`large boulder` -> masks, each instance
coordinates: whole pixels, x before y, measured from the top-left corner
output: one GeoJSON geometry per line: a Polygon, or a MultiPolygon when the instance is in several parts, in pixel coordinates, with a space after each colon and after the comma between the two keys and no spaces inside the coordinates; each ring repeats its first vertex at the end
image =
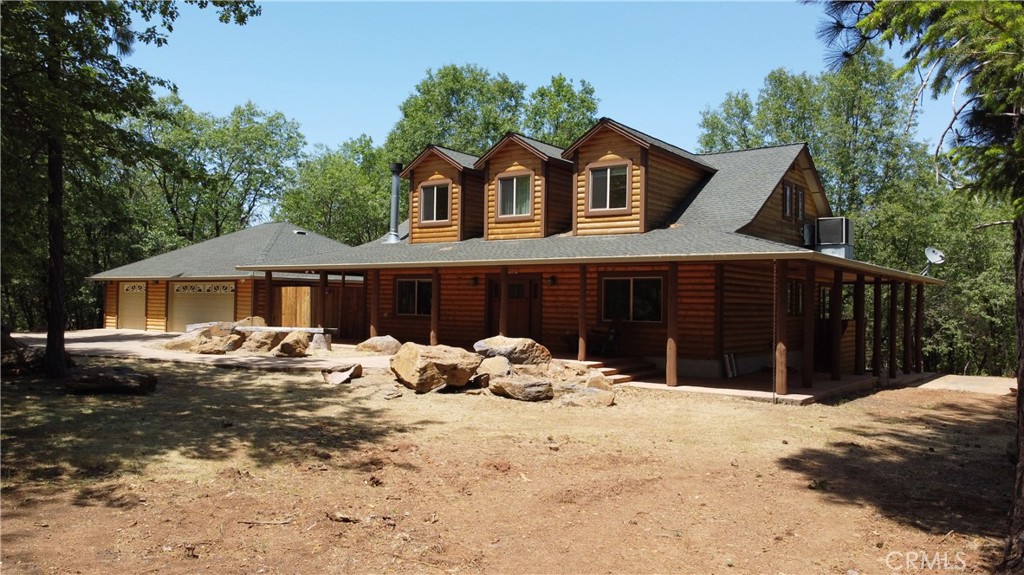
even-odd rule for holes
{"type": "Polygon", "coordinates": [[[251,332],[246,338],[240,350],[251,352],[268,352],[273,349],[284,339],[287,334],[279,332],[259,332],[251,332]]]}
{"type": "Polygon", "coordinates": [[[365,352],[378,353],[388,355],[393,355],[397,353],[402,346],[401,342],[389,335],[383,335],[370,338],[358,344],[355,349],[358,352],[365,352]]]}
{"type": "Polygon", "coordinates": [[[212,355],[221,355],[226,353],[225,344],[225,337],[213,337],[215,338],[197,340],[195,345],[191,349],[192,353],[212,355]]]}
{"type": "Polygon", "coordinates": [[[493,394],[523,401],[543,401],[552,399],[554,395],[552,383],[534,378],[512,376],[508,377],[491,378],[489,388],[493,394]]]}
{"type": "Polygon", "coordinates": [[[478,341],[474,345],[474,351],[485,357],[492,357],[501,356],[506,358],[513,364],[543,364],[551,361],[552,357],[548,349],[544,346],[529,338],[511,338],[503,336],[497,336],[478,341]]]}
{"type": "Polygon", "coordinates": [[[418,393],[425,393],[445,386],[464,387],[475,374],[483,358],[464,349],[441,345],[435,346],[425,346],[409,342],[402,345],[390,362],[391,369],[402,384],[418,393]]]}
{"type": "Polygon", "coordinates": [[[184,333],[162,344],[165,349],[173,351],[194,351],[194,348],[214,337],[212,330],[205,328],[200,330],[196,330],[184,333]]]}
{"type": "Polygon", "coordinates": [[[489,375],[491,377],[503,377],[512,374],[512,366],[508,359],[502,356],[496,357],[489,357],[483,360],[478,368],[477,373],[489,375]]]}
{"type": "Polygon", "coordinates": [[[302,331],[295,331],[289,333],[272,351],[276,356],[283,357],[304,357],[310,344],[310,334],[302,331]]]}

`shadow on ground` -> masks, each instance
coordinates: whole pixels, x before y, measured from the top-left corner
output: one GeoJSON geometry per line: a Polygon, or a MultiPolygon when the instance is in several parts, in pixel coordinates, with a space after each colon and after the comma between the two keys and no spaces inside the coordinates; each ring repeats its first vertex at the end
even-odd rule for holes
{"type": "MultiPolygon", "coordinates": [[[[228,370],[190,364],[95,360],[81,360],[91,365],[125,364],[158,374],[157,392],[148,396],[84,396],[66,395],[61,384],[35,377],[7,378],[2,382],[3,404],[3,478],[6,489],[21,482],[42,482],[73,479],[99,479],[126,472],[140,471],[156,459],[167,456],[193,460],[224,461],[244,453],[257,467],[286,462],[309,462],[341,468],[359,465],[352,455],[363,448],[386,440],[390,435],[414,430],[433,422],[423,421],[410,425],[393,424],[386,411],[367,405],[374,389],[324,385],[318,373],[310,372],[286,377],[257,371],[228,370]]],[[[107,503],[113,506],[126,505],[112,496],[107,503]]]]}
{"type": "MultiPolygon", "coordinates": [[[[936,535],[956,534],[966,536],[1001,538],[1006,536],[1013,484],[1013,468],[1006,454],[1007,443],[1015,438],[1014,398],[962,394],[964,401],[946,399],[925,404],[923,409],[884,407],[883,394],[856,399],[874,419],[869,425],[834,429],[855,439],[833,442],[822,448],[810,448],[780,460],[781,467],[805,474],[811,489],[818,489],[821,496],[840,504],[867,504],[886,517],[936,535]]],[[[996,556],[1002,550],[989,550],[996,556]]]]}

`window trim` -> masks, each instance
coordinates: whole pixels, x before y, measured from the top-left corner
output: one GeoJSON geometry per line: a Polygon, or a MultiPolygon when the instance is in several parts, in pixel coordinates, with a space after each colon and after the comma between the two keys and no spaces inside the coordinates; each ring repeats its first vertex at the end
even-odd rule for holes
{"type": "Polygon", "coordinates": [[[631,159],[610,160],[593,162],[584,166],[586,182],[585,200],[584,205],[585,209],[584,216],[591,217],[631,215],[632,211],[634,191],[632,187],[633,163],[631,159]],[[619,166],[625,166],[627,179],[626,194],[626,206],[622,208],[591,208],[592,186],[592,171],[599,169],[608,169],[619,166]]]}
{"type": "Polygon", "coordinates": [[[536,174],[534,170],[520,169],[522,170],[513,170],[499,173],[494,179],[495,222],[533,221],[534,217],[534,208],[536,189],[536,183],[535,178],[536,174]],[[501,180],[519,178],[517,177],[529,176],[529,192],[530,198],[528,214],[501,215],[501,180]]]}
{"type": "Polygon", "coordinates": [[[432,278],[428,276],[396,276],[394,279],[394,296],[393,301],[395,317],[399,317],[415,319],[420,318],[429,318],[431,315],[430,305],[425,311],[419,309],[418,290],[420,283],[425,283],[431,286],[431,298],[434,298],[432,282],[432,278]],[[414,299],[415,313],[406,313],[401,311],[399,305],[399,284],[404,282],[410,282],[415,284],[415,289],[416,298],[414,299]]]}
{"type": "MultiPolygon", "coordinates": [[[[452,221],[453,183],[451,179],[436,179],[422,182],[418,185],[417,190],[418,222],[420,227],[446,227],[451,225],[452,221]],[[423,193],[425,188],[430,187],[435,188],[439,186],[446,186],[448,189],[448,207],[447,218],[443,220],[424,220],[423,199],[423,193]]],[[[435,216],[436,214],[436,199],[435,201],[435,216]]]]}
{"type": "Polygon", "coordinates": [[[624,271],[622,272],[602,272],[598,274],[598,321],[603,324],[611,324],[619,321],[626,323],[647,326],[665,326],[667,322],[667,298],[666,282],[670,280],[666,271],[642,271],[634,272],[624,271]],[[658,279],[661,283],[660,319],[656,321],[637,320],[631,319],[633,311],[633,281],[639,279],[658,279]],[[630,279],[630,318],[624,318],[620,320],[605,318],[605,281],[630,279]]]}
{"type": "Polygon", "coordinates": [[[796,221],[804,221],[806,216],[805,210],[806,190],[800,186],[795,186],[794,208],[795,207],[794,213],[796,221]]]}
{"type": "Polygon", "coordinates": [[[793,219],[794,213],[794,199],[795,185],[785,180],[782,184],[782,218],[785,220],[789,220],[793,219]]]}

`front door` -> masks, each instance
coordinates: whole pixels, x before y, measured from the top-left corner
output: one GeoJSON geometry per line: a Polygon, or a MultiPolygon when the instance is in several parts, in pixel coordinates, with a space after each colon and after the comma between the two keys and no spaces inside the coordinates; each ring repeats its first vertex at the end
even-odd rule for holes
{"type": "MultiPolygon", "coordinates": [[[[508,280],[507,337],[527,337],[538,341],[541,336],[541,286],[540,277],[530,276],[510,276],[508,280]]],[[[500,280],[496,277],[488,278],[489,306],[489,321],[488,332],[493,335],[498,334],[500,322],[500,280]]]]}

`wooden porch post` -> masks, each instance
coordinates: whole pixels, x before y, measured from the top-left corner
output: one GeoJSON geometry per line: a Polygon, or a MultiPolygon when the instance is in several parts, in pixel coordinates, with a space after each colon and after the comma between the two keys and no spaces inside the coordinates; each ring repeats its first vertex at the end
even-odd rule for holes
{"type": "Polygon", "coordinates": [[[924,284],[918,284],[917,287],[916,303],[914,344],[915,356],[915,371],[922,374],[924,369],[923,362],[923,330],[924,308],[924,284]]]}
{"type": "Polygon", "coordinates": [[[873,309],[872,352],[872,375],[876,377],[880,377],[881,371],[882,313],[882,283],[881,278],[876,276],[873,283],[873,309]]]}
{"type": "Polygon", "coordinates": [[[326,319],[326,307],[327,286],[328,276],[327,272],[321,272],[319,275],[319,299],[317,309],[317,317],[318,327],[325,327],[326,319]]]}
{"type": "Polygon", "coordinates": [[[265,271],[266,311],[264,318],[268,326],[273,326],[273,309],[274,307],[272,271],[265,271]]]}
{"type": "Polygon", "coordinates": [[[801,374],[801,386],[807,388],[812,387],[813,383],[815,347],[815,323],[816,315],[815,311],[816,291],[816,270],[814,264],[808,262],[805,269],[805,276],[803,288],[803,299],[802,303],[803,313],[803,344],[801,374]]]}
{"type": "Polygon", "coordinates": [[[666,329],[667,333],[666,342],[666,382],[667,386],[673,387],[678,385],[678,373],[677,368],[678,360],[677,349],[678,327],[678,265],[675,261],[669,264],[666,290],[667,308],[666,329]]]}
{"type": "Polygon", "coordinates": [[[897,375],[897,325],[898,285],[894,280],[890,285],[890,297],[888,319],[888,352],[889,359],[888,374],[889,378],[895,378],[897,375]]]}
{"type": "Polygon", "coordinates": [[[904,284],[903,309],[903,373],[907,374],[911,373],[913,361],[912,356],[913,343],[912,334],[911,303],[912,304],[912,284],[908,282],[904,284]]]}
{"type": "Polygon", "coordinates": [[[370,271],[370,288],[369,292],[370,308],[370,317],[369,336],[372,338],[380,335],[379,309],[380,289],[380,271],[375,269],[370,271]]]}
{"type": "Polygon", "coordinates": [[[440,273],[438,268],[433,268],[431,276],[431,295],[430,328],[430,345],[434,346],[439,344],[439,334],[440,296],[440,273]]]}
{"type": "Polygon", "coordinates": [[[499,288],[499,325],[498,327],[499,335],[503,336],[507,336],[508,294],[508,270],[507,266],[500,267],[499,288]]]}
{"type": "Polygon", "coordinates": [[[788,299],[787,288],[787,262],[783,260],[774,260],[774,284],[775,296],[774,308],[775,358],[775,392],[779,395],[786,395],[788,391],[787,338],[787,303],[788,299]]]}
{"type": "Polygon", "coordinates": [[[864,375],[865,371],[866,355],[866,332],[865,301],[865,279],[863,274],[858,274],[854,288],[854,321],[856,322],[854,372],[855,375],[864,375]]]}
{"type": "Polygon", "coordinates": [[[586,333],[587,329],[586,312],[587,286],[587,265],[579,265],[579,286],[578,309],[578,361],[586,361],[587,343],[586,333]]]}
{"type": "Polygon", "coordinates": [[[831,379],[837,381],[841,379],[842,334],[843,284],[843,273],[841,269],[834,270],[830,299],[830,316],[832,337],[831,348],[831,379]]]}
{"type": "MultiPolygon", "coordinates": [[[[347,272],[343,271],[341,280],[340,291],[338,301],[339,302],[338,317],[339,339],[343,336],[344,332],[345,314],[345,304],[347,272]]],[[[365,290],[366,278],[364,273],[364,288],[365,290]]]]}

